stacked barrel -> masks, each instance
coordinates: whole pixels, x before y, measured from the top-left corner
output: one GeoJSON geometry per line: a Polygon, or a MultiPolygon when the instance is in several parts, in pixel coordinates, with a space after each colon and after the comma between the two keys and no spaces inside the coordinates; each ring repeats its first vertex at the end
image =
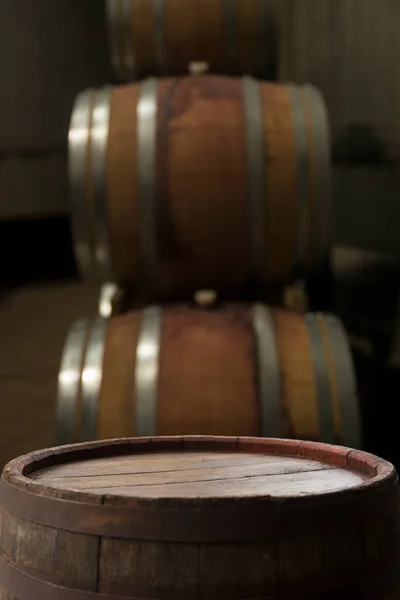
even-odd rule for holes
{"type": "Polygon", "coordinates": [[[124,85],[84,91],[77,99],[72,113],[69,140],[73,232],[77,261],[84,278],[130,291],[132,302],[122,310],[108,310],[93,321],[83,320],[72,327],[66,342],[59,377],[58,410],[58,442],[63,443],[115,437],[193,434],[292,437],[361,446],[361,423],[353,363],[346,333],[339,319],[329,314],[307,312],[307,302],[296,312],[284,301],[286,286],[323,276],[330,255],[330,151],[328,115],[320,92],[312,86],[276,82],[278,52],[275,2],[250,0],[193,0],[188,11],[186,0],[109,0],[107,4],[112,62],[124,85]]]}

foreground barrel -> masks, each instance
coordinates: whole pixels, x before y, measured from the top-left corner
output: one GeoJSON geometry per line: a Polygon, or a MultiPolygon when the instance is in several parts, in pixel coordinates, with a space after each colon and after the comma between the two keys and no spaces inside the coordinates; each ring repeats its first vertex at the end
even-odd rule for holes
{"type": "Polygon", "coordinates": [[[328,210],[329,188],[328,130],[323,101],[316,90],[308,86],[262,84],[250,78],[195,77],[179,79],[148,80],[140,84],[83,93],[75,103],[70,130],[70,173],[75,250],[82,273],[97,280],[130,284],[147,291],[151,296],[166,295],[175,299],[199,289],[238,290],[248,285],[287,281],[319,269],[326,259],[328,247],[328,210]]]}
{"type": "Polygon", "coordinates": [[[347,448],[297,441],[251,438],[210,438],[148,438],[107,441],[40,451],[10,462],[4,470],[0,488],[1,523],[0,576],[1,597],[23,600],[155,599],[204,599],[333,600],[337,598],[368,600],[395,600],[393,577],[395,546],[399,514],[398,479],[393,466],[377,457],[347,448]]]}
{"type": "Polygon", "coordinates": [[[112,62],[116,73],[124,80],[132,80],[154,74],[187,74],[190,62],[206,62],[210,71],[215,73],[230,74],[249,73],[267,79],[273,78],[277,67],[277,46],[276,11],[271,0],[191,0],[189,8],[187,0],[106,0],[112,62]]]}
{"type": "Polygon", "coordinates": [[[346,336],[340,322],[334,316],[319,314],[305,317],[260,305],[248,306],[232,305],[211,311],[178,306],[166,308],[152,307],[106,320],[98,319],[93,323],[79,322],[73,326],[67,339],[59,375],[58,410],[58,443],[67,443],[105,438],[151,435],[199,434],[232,435],[259,435],[271,437],[293,437],[341,443],[361,447],[359,409],[351,357],[346,336]]]}

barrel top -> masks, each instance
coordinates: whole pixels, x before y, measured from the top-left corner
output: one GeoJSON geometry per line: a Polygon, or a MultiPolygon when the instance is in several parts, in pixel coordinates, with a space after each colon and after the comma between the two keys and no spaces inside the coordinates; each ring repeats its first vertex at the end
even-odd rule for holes
{"type": "Polygon", "coordinates": [[[79,461],[71,464],[52,466],[30,474],[30,478],[45,486],[55,489],[89,492],[93,494],[115,494],[122,496],[170,498],[177,497],[197,498],[255,496],[265,495],[281,497],[323,493],[343,490],[359,484],[370,478],[370,476],[321,461],[303,458],[277,455],[259,455],[247,452],[189,451],[174,452],[146,453],[79,461]]]}
{"type": "Polygon", "coordinates": [[[210,498],[269,497],[282,498],[312,496],[343,491],[381,479],[394,471],[394,467],[385,461],[369,454],[341,447],[293,440],[202,436],[166,437],[108,441],[67,446],[36,452],[9,463],[4,472],[5,479],[10,476],[16,484],[32,483],[39,493],[72,492],[102,496],[106,494],[134,498],[210,498]]]}
{"type": "Polygon", "coordinates": [[[397,475],[393,465],[372,455],[343,447],[292,440],[261,438],[184,436],[171,437],[120,439],[60,447],[36,452],[14,460],[5,467],[0,484],[0,505],[7,511],[29,521],[74,532],[131,539],[175,541],[253,541],[279,538],[283,535],[304,534],[313,528],[322,535],[329,528],[335,530],[356,525],[371,519],[371,515],[384,511],[397,517],[399,504],[397,475]]]}

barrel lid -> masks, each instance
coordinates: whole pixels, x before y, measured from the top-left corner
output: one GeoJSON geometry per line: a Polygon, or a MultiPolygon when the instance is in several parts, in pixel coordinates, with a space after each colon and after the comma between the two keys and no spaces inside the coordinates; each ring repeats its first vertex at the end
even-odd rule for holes
{"type": "Polygon", "coordinates": [[[282,534],[282,529],[295,530],[310,524],[324,531],[328,520],[332,527],[369,519],[374,512],[384,510],[390,514],[397,512],[397,476],[393,465],[370,454],[342,447],[293,440],[248,438],[184,436],[186,437],[122,439],[67,446],[36,452],[11,462],[4,468],[0,490],[0,502],[5,509],[29,520],[72,531],[142,539],[166,539],[180,541],[197,539],[252,540],[282,534]]]}

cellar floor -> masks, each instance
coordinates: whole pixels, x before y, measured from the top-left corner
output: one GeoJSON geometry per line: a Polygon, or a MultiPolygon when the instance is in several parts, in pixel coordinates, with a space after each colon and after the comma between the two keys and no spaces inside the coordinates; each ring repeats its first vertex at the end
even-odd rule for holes
{"type": "Polygon", "coordinates": [[[65,337],[73,321],[84,316],[90,317],[94,315],[97,307],[99,288],[84,286],[78,283],[63,283],[45,286],[34,286],[0,292],[0,469],[10,459],[35,449],[52,445],[55,431],[55,405],[58,369],[65,337]]]}

